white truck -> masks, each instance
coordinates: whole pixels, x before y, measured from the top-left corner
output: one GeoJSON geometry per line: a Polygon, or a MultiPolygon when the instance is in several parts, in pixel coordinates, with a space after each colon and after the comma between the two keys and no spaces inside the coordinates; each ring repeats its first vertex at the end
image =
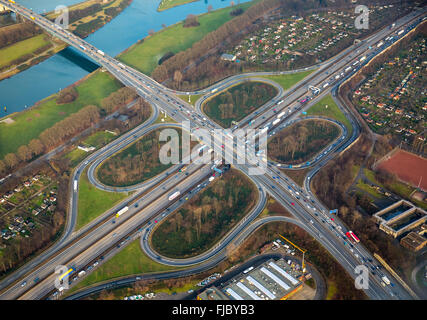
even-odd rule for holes
{"type": "Polygon", "coordinates": [[[209,182],[213,181],[213,180],[216,178],[212,176],[209,178],[209,182]]]}
{"type": "Polygon", "coordinates": [[[381,279],[384,280],[382,281],[388,285],[390,285],[390,281],[387,276],[384,275],[381,279]]]}
{"type": "Polygon", "coordinates": [[[76,180],[74,180],[74,191],[77,191],[78,185],[78,181],[76,180]]]}
{"type": "Polygon", "coordinates": [[[127,212],[129,208],[127,207],[129,206],[125,206],[116,213],[116,218],[123,214],[123,213],[127,212]]]}
{"type": "Polygon", "coordinates": [[[79,272],[78,275],[79,278],[84,276],[84,275],[87,273],[83,270],[79,272]]]}
{"type": "Polygon", "coordinates": [[[279,119],[286,114],[284,113],[286,112],[281,112],[281,113],[277,115],[277,119],[279,119]]]}
{"type": "Polygon", "coordinates": [[[168,201],[171,201],[176,198],[176,197],[180,195],[180,191],[178,191],[174,192],[174,193],[170,195],[168,199],[170,200],[168,201]]]}
{"type": "Polygon", "coordinates": [[[97,53],[103,56],[106,54],[102,51],[101,50],[97,50],[97,53]]]}

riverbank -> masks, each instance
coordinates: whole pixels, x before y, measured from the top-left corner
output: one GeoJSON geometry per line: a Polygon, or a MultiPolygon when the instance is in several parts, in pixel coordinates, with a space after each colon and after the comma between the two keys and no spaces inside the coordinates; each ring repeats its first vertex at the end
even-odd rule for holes
{"type": "MultiPolygon", "coordinates": [[[[0,70],[8,65],[9,68],[0,73],[0,81],[11,77],[47,59],[68,47],[68,45],[60,40],[53,37],[45,31],[41,34],[19,41],[4,48],[0,49],[0,70]]],[[[125,8],[131,4],[132,0],[109,0],[108,3],[101,5],[98,0],[89,0],[70,6],[69,10],[71,18],[85,15],[69,24],[68,31],[72,32],[82,38],[86,37],[97,30],[102,27],[112,19],[122,12],[125,8]]],[[[54,12],[49,12],[44,16],[49,20],[54,21],[58,14],[54,12]]]]}
{"type": "Polygon", "coordinates": [[[157,11],[161,12],[162,11],[178,6],[193,2],[199,1],[201,0],[162,0],[159,5],[157,9],[157,11]]]}
{"type": "Polygon", "coordinates": [[[161,30],[140,40],[136,43],[117,56],[119,60],[136,69],[150,76],[152,72],[158,65],[159,60],[168,53],[176,54],[189,48],[195,43],[200,40],[209,33],[217,29],[228,21],[235,17],[229,13],[237,8],[246,9],[255,3],[251,1],[236,6],[223,8],[196,16],[200,26],[184,28],[182,21],[161,30]]]}

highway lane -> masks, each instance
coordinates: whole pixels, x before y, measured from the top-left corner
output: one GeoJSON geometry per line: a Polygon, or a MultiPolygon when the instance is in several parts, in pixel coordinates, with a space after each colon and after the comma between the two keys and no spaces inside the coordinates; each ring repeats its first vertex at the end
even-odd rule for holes
{"type": "MultiPolygon", "coordinates": [[[[69,215],[68,213],[64,232],[60,239],[42,253],[24,265],[12,274],[5,278],[0,283],[0,290],[2,290],[10,285],[18,279],[22,278],[26,274],[42,262],[50,257],[56,252],[71,242],[76,237],[73,237],[73,231],[77,220],[78,190],[73,190],[73,181],[79,181],[84,170],[88,164],[110,148],[121,144],[140,131],[142,131],[156,120],[158,116],[158,111],[154,108],[149,119],[129,132],[124,134],[107,145],[96,151],[90,155],[82,162],[77,166],[73,172],[69,190],[70,196],[71,194],[69,205],[69,215]]],[[[92,227],[94,223],[92,223],[87,227],[92,227]]],[[[123,206],[120,203],[119,206],[123,206]]]]}
{"type": "Polygon", "coordinates": [[[199,181],[211,173],[208,166],[190,165],[187,171],[194,173],[189,178],[169,179],[161,184],[155,190],[150,192],[144,196],[138,202],[138,207],[132,205],[129,210],[117,219],[112,218],[110,223],[105,223],[99,226],[97,229],[81,239],[56,256],[50,261],[48,266],[36,272],[42,280],[30,290],[20,290],[17,288],[9,293],[11,295],[2,294],[1,299],[10,299],[15,298],[17,294],[20,299],[40,299],[55,289],[54,282],[56,276],[53,272],[52,266],[61,265],[75,266],[78,270],[90,263],[94,257],[98,257],[106,250],[111,247],[114,242],[124,237],[141,226],[144,222],[149,220],[156,216],[162,210],[170,205],[169,196],[174,190],[179,189],[183,194],[192,188],[195,181],[199,181]],[[116,223],[112,223],[114,219],[116,223]]]}

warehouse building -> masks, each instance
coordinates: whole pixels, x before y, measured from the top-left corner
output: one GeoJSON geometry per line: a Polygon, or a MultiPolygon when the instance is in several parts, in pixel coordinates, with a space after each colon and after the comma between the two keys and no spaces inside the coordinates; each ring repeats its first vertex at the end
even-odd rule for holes
{"type": "Polygon", "coordinates": [[[248,269],[229,280],[220,287],[212,287],[207,289],[197,297],[201,300],[286,300],[302,288],[302,274],[298,271],[292,269],[291,266],[282,259],[276,260],[271,259],[257,267],[248,269]]]}

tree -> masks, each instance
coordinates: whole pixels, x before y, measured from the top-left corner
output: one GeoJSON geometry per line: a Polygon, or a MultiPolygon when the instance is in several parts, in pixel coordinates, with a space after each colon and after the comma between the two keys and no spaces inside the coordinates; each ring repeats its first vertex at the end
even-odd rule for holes
{"type": "Polygon", "coordinates": [[[183,26],[184,27],[192,27],[199,26],[200,24],[198,21],[197,16],[193,14],[189,14],[185,20],[183,26]]]}
{"type": "Polygon", "coordinates": [[[29,144],[28,146],[32,155],[33,156],[37,156],[41,154],[44,150],[44,147],[42,143],[39,139],[32,139],[29,144]]]}
{"type": "Polygon", "coordinates": [[[31,151],[29,147],[25,145],[21,145],[23,146],[19,147],[17,152],[18,156],[21,161],[26,161],[30,159],[31,159],[31,151]]]}
{"type": "Polygon", "coordinates": [[[174,79],[175,82],[177,82],[178,86],[181,84],[183,76],[181,72],[179,70],[175,70],[173,79],[174,79]]]}
{"type": "Polygon", "coordinates": [[[19,161],[18,157],[13,153],[10,153],[6,155],[4,159],[5,164],[11,169],[15,168],[18,165],[19,161]]]}
{"type": "Polygon", "coordinates": [[[4,162],[1,160],[0,161],[0,173],[2,173],[6,170],[6,166],[4,162]]]}

